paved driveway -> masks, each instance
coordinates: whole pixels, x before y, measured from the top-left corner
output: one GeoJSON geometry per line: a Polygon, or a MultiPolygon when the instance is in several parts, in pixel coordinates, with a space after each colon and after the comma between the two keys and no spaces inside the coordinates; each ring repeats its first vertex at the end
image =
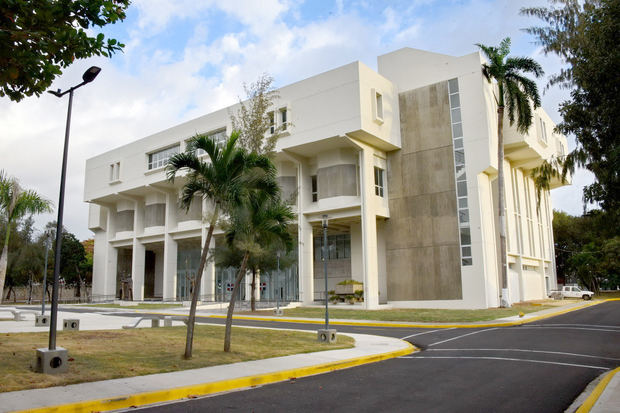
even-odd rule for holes
{"type": "MultiPolygon", "coordinates": [[[[335,410],[417,412],[563,412],[593,379],[620,364],[620,302],[609,302],[531,324],[515,327],[467,329],[421,329],[338,326],[339,331],[345,331],[395,336],[409,341],[424,350],[413,355],[311,377],[215,396],[174,403],[144,409],[157,412],[186,411],[252,411],[256,412],[293,411],[331,411],[335,410]]],[[[291,323],[276,326],[314,330],[317,326],[291,323]]],[[[275,323],[240,321],[234,324],[273,326],[275,323]]]]}

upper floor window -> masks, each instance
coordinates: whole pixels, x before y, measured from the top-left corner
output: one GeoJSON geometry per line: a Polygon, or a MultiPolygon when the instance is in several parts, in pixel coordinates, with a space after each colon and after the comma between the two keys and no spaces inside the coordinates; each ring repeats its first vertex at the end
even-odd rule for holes
{"type": "Polygon", "coordinates": [[[275,116],[274,112],[270,112],[268,113],[270,128],[270,134],[274,134],[275,132],[276,125],[275,124],[275,116]]]}
{"type": "Polygon", "coordinates": [[[378,92],[375,92],[376,106],[376,117],[379,119],[383,119],[383,109],[382,94],[378,92]]]}
{"type": "Polygon", "coordinates": [[[565,149],[563,143],[560,141],[561,140],[556,138],[557,146],[557,151],[560,157],[564,157],[566,154],[565,149]]]}
{"type": "MultiPolygon", "coordinates": [[[[222,128],[215,131],[209,133],[205,136],[214,140],[217,146],[222,147],[225,143],[227,139],[226,130],[226,128],[222,128]]],[[[200,148],[196,150],[196,155],[199,156],[203,155],[207,152],[200,148]]]]}
{"type": "Polygon", "coordinates": [[[180,145],[176,145],[162,150],[160,150],[152,153],[148,155],[148,169],[150,170],[159,168],[165,166],[170,158],[174,155],[179,153],[179,149],[180,145]]]}
{"type": "MultiPolygon", "coordinates": [[[[331,260],[351,258],[351,238],[350,234],[341,234],[337,235],[328,235],[327,244],[327,259],[331,260]]],[[[313,249],[314,251],[314,259],[318,261],[323,259],[323,237],[314,237],[313,249]]]]}
{"type": "Polygon", "coordinates": [[[374,171],[375,191],[375,195],[382,197],[384,197],[384,170],[380,168],[376,167],[374,167],[374,171]]]}
{"type": "Polygon", "coordinates": [[[384,120],[383,97],[381,92],[375,88],[371,88],[372,115],[374,121],[379,124],[383,124],[384,120]]]}
{"type": "Polygon", "coordinates": [[[312,176],[311,177],[311,188],[312,202],[317,202],[318,200],[318,192],[317,177],[318,176],[314,175],[312,176]]]}
{"type": "Polygon", "coordinates": [[[539,118],[540,130],[540,134],[539,136],[542,142],[547,143],[547,135],[546,124],[542,118],[539,118]]]}
{"type": "Polygon", "coordinates": [[[280,114],[281,127],[283,131],[286,131],[288,126],[288,121],[287,116],[288,118],[288,113],[287,108],[282,108],[279,110],[280,114]]]}
{"type": "Polygon", "coordinates": [[[109,181],[112,182],[116,182],[120,180],[120,162],[117,162],[109,165],[109,181]]]}

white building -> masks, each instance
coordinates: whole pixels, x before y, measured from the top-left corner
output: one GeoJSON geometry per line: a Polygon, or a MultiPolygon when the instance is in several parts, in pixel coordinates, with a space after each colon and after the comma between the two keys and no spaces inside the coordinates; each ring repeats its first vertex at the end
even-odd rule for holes
{"type": "MultiPolygon", "coordinates": [[[[329,214],[329,291],[341,280],[354,279],[364,283],[365,307],[374,309],[385,302],[395,307],[485,308],[498,306],[500,289],[497,224],[497,119],[493,88],[481,74],[482,56],[478,53],[455,57],[406,48],[378,57],[378,73],[358,61],[281,88],[279,101],[274,109],[277,124],[287,124],[285,135],[278,140],[276,161],[284,194],[291,198],[297,217],[297,263],[284,270],[275,284],[275,274],[262,274],[263,298],[273,298],[276,288],[284,299],[308,304],[325,297],[320,247],[321,215],[329,214]]],[[[84,199],[90,203],[89,228],[95,233],[93,289],[94,299],[118,298],[121,278],[132,284],[134,300],[187,300],[189,275],[195,274],[201,245],[207,233],[201,220],[207,205],[196,202],[188,214],[178,208],[179,179],[173,185],[166,180],[164,165],[171,154],[184,150],[187,140],[200,132],[223,136],[231,133],[230,116],[237,106],[231,106],[141,139],[87,160],[84,199]]],[[[556,287],[551,221],[552,209],[549,194],[544,191],[537,209],[536,192],[528,171],[552,155],[566,151],[566,139],[553,133],[554,124],[542,110],[537,108],[529,134],[523,136],[505,122],[505,174],[510,298],[512,302],[545,298],[546,291],[556,287]]],[[[233,272],[210,264],[206,267],[200,292],[202,301],[223,301],[233,272]]]]}

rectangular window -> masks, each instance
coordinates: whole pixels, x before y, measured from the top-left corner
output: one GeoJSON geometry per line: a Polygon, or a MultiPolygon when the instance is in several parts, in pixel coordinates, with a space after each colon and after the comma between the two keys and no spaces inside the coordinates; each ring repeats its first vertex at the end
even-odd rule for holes
{"type": "Polygon", "coordinates": [[[165,166],[170,158],[174,155],[179,153],[179,149],[180,145],[176,145],[171,147],[148,154],[148,170],[160,168],[165,166]]]}
{"type": "MultiPolygon", "coordinates": [[[[346,259],[351,257],[350,252],[350,234],[341,234],[337,235],[328,235],[327,243],[328,255],[327,253],[328,260],[346,259]]],[[[323,236],[314,237],[313,247],[314,245],[314,259],[318,261],[323,259],[323,236]]]]}
{"type": "Polygon", "coordinates": [[[312,176],[311,177],[311,188],[312,202],[317,202],[318,200],[318,192],[317,177],[318,176],[314,175],[312,176]]]}
{"type": "Polygon", "coordinates": [[[281,126],[283,131],[287,130],[288,125],[287,122],[288,122],[287,117],[288,115],[286,107],[279,110],[280,114],[281,126]]]}
{"type": "MultiPolygon", "coordinates": [[[[225,143],[227,139],[226,130],[226,128],[222,128],[215,131],[207,133],[206,136],[211,139],[214,140],[217,146],[222,147],[225,143]]],[[[199,156],[203,155],[207,152],[200,148],[196,150],[196,155],[199,156]]]]}
{"type": "Polygon", "coordinates": [[[380,168],[376,167],[374,167],[374,171],[375,191],[375,195],[382,197],[384,197],[384,170],[380,168]]]}
{"type": "Polygon", "coordinates": [[[109,165],[109,181],[111,182],[115,182],[120,180],[120,162],[117,162],[109,165]]]}
{"type": "Polygon", "coordinates": [[[383,118],[383,110],[382,95],[376,91],[375,95],[376,103],[376,118],[380,120],[384,119],[383,118]]]}
{"type": "Polygon", "coordinates": [[[268,115],[270,127],[270,134],[274,134],[275,132],[275,116],[274,112],[269,112],[268,115]]]}
{"type": "Polygon", "coordinates": [[[541,117],[540,119],[539,117],[540,127],[540,139],[545,143],[547,143],[547,137],[546,124],[541,117]]]}

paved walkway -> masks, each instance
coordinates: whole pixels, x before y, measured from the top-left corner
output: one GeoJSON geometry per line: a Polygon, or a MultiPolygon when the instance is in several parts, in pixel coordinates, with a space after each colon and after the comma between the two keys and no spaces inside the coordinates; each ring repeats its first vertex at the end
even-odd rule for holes
{"type": "MultiPolygon", "coordinates": [[[[415,350],[408,342],[392,338],[346,333],[355,339],[355,348],[288,356],[192,370],[94,382],[59,387],[0,393],[0,412],[27,410],[63,405],[75,411],[107,410],[179,399],[275,382],[334,370],[403,355],[415,350]]],[[[59,312],[59,329],[64,318],[80,319],[80,330],[99,330],[118,329],[136,322],[136,317],[111,316],[111,313],[131,311],[153,313],[155,310],[134,310],[129,307],[116,310],[102,309],[93,313],[59,312]]],[[[579,411],[603,413],[620,411],[620,374],[616,368],[597,386],[579,411]]],[[[459,324],[460,327],[479,327],[490,324],[519,323],[537,320],[583,307],[585,303],[572,303],[564,306],[527,314],[523,317],[510,317],[489,322],[459,324]]],[[[34,327],[34,315],[28,314],[25,321],[0,321],[0,333],[47,331],[48,327],[34,327]]],[[[375,324],[417,327],[452,326],[456,324],[384,322],[373,320],[333,320],[334,324],[342,323],[355,324],[375,324]]],[[[243,318],[251,318],[322,323],[319,319],[243,316],[243,318]]],[[[182,315],[187,314],[187,308],[165,309],[168,314],[182,315]]],[[[218,317],[222,315],[207,308],[198,311],[200,315],[218,317]]],[[[150,321],[146,320],[139,327],[150,327],[150,321]]],[[[182,325],[183,321],[173,321],[174,325],[182,325]]]]}

